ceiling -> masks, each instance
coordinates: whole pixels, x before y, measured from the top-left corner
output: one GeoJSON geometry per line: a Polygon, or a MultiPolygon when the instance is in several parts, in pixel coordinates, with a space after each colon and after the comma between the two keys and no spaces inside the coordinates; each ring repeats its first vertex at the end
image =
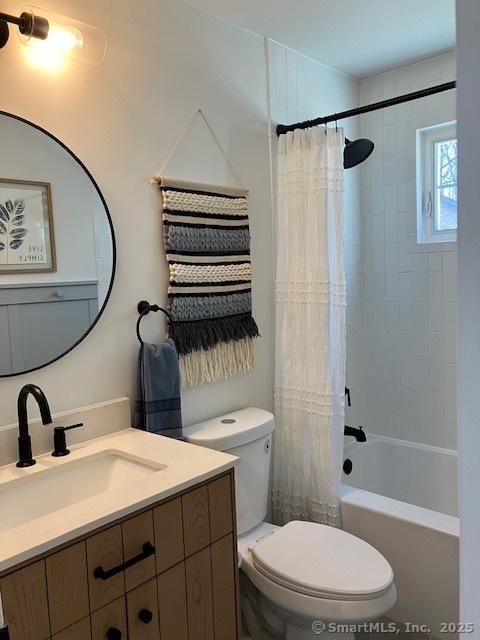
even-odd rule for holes
{"type": "Polygon", "coordinates": [[[190,4],[239,26],[282,43],[316,60],[353,76],[366,77],[450,50],[455,46],[455,0],[359,0],[187,0],[190,4]]]}

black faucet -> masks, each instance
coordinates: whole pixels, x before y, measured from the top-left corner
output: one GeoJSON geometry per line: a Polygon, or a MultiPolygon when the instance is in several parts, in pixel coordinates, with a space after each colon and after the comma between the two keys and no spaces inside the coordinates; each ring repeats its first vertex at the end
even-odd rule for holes
{"type": "Polygon", "coordinates": [[[346,425],[344,431],[344,435],[348,436],[352,436],[355,437],[356,441],[359,442],[366,442],[367,438],[365,432],[363,431],[363,427],[355,428],[346,425]]]}
{"type": "Polygon", "coordinates": [[[31,438],[29,434],[28,418],[27,413],[27,404],[28,396],[32,395],[36,400],[40,410],[43,425],[52,424],[52,418],[48,402],[44,393],[38,386],[31,384],[26,384],[20,391],[17,404],[18,413],[19,435],[18,441],[19,453],[19,460],[16,466],[21,468],[33,466],[36,462],[32,455],[31,438]]]}

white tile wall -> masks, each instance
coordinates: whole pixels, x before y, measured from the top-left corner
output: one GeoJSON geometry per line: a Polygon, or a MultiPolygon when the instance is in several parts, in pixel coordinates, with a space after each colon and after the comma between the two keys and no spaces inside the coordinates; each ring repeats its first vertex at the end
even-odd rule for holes
{"type": "MultiPolygon", "coordinates": [[[[457,263],[455,247],[424,247],[417,245],[415,165],[416,132],[418,128],[455,119],[455,91],[370,114],[345,122],[347,137],[369,136],[376,144],[375,154],[362,167],[346,173],[345,214],[345,259],[347,283],[347,384],[351,387],[353,406],[347,413],[348,424],[365,424],[368,431],[434,445],[456,448],[456,285],[457,263]]],[[[333,70],[277,43],[269,42],[270,79],[272,124],[297,122],[455,79],[455,56],[450,54],[405,67],[390,73],[358,81],[333,70]]]]}
{"type": "MultiPolygon", "coordinates": [[[[273,130],[278,123],[286,124],[298,122],[358,106],[360,98],[360,82],[300,54],[278,43],[268,42],[272,123],[273,130]]],[[[362,195],[360,170],[346,173],[345,198],[345,262],[347,289],[347,383],[351,389],[353,407],[347,411],[347,423],[357,426],[366,423],[366,406],[367,392],[366,375],[364,266],[363,238],[364,228],[362,214],[362,195]]],[[[359,137],[360,123],[358,118],[344,122],[346,136],[352,139],[359,137]]],[[[383,243],[378,242],[377,269],[382,270],[385,259],[383,243]]],[[[374,229],[379,239],[384,236],[384,219],[379,215],[378,226],[374,229]]],[[[383,197],[376,192],[378,214],[383,211],[383,197]]],[[[273,154],[276,158],[276,133],[272,135],[274,143],[273,154]]],[[[364,189],[363,197],[369,203],[369,191],[364,189]]],[[[383,164],[379,163],[379,170],[383,170],[383,164]]]]}
{"type": "MultiPolygon", "coordinates": [[[[376,142],[375,156],[362,166],[363,251],[365,268],[366,368],[366,429],[376,433],[443,447],[456,448],[456,401],[457,259],[455,246],[418,246],[416,239],[415,156],[416,129],[455,119],[455,92],[453,91],[363,116],[361,120],[361,134],[376,142]]],[[[449,54],[362,81],[360,89],[361,105],[455,79],[455,55],[449,54]]]]}

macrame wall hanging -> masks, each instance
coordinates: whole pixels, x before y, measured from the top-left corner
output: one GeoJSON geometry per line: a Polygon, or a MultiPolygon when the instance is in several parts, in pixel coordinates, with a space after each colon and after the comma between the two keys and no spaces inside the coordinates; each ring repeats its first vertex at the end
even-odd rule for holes
{"type": "MultiPolygon", "coordinates": [[[[183,386],[197,385],[223,379],[246,372],[254,366],[253,339],[259,335],[256,323],[252,315],[250,237],[247,198],[249,192],[243,187],[228,187],[188,181],[157,175],[154,179],[160,186],[162,197],[164,237],[165,249],[170,272],[168,295],[168,309],[175,323],[174,338],[179,356],[183,386]]],[[[196,115],[201,115],[230,168],[235,171],[203,113],[199,110],[193,116],[178,139],[183,136],[196,115]]],[[[161,169],[164,170],[169,158],[161,169]]]]}

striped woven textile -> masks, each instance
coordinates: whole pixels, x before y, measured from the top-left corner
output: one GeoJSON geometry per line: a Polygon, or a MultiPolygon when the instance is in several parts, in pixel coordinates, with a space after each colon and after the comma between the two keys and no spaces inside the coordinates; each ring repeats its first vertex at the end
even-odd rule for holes
{"type": "Polygon", "coordinates": [[[247,371],[254,366],[253,338],[259,335],[257,326],[252,316],[250,238],[247,202],[246,195],[215,187],[192,185],[190,190],[184,183],[180,189],[160,181],[163,204],[163,219],[165,248],[170,271],[169,296],[169,310],[175,323],[172,335],[175,341],[180,360],[183,384],[192,386],[227,378],[247,371]]]}

